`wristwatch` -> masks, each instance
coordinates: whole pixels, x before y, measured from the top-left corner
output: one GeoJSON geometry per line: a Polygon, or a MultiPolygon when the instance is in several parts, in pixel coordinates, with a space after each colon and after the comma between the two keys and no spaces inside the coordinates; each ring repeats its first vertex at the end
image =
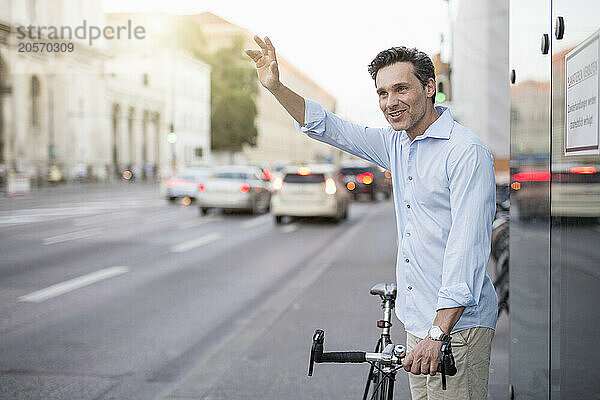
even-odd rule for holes
{"type": "Polygon", "coordinates": [[[450,341],[451,337],[443,332],[439,326],[434,325],[430,328],[428,332],[428,336],[432,339],[437,341],[441,341],[445,342],[450,341]]]}

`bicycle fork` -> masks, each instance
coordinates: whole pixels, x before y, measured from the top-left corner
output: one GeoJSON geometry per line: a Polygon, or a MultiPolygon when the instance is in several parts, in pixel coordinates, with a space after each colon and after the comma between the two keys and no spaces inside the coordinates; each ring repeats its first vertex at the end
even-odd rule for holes
{"type": "MultiPolygon", "coordinates": [[[[382,297],[383,319],[377,321],[377,327],[382,329],[381,336],[377,342],[375,349],[375,353],[381,352],[387,345],[392,343],[390,338],[391,318],[395,303],[393,299],[382,297]]],[[[370,368],[363,396],[363,400],[367,400],[371,383],[375,381],[378,376],[382,379],[388,379],[388,395],[390,399],[393,398],[393,392],[396,372],[392,367],[386,366],[375,372],[375,364],[372,364],[370,368]]],[[[378,383],[382,381],[377,378],[378,383]]]]}

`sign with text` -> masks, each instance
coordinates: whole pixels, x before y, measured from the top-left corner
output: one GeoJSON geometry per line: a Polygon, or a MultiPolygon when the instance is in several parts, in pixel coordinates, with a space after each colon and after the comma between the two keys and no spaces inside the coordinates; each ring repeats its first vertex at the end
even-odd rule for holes
{"type": "Polygon", "coordinates": [[[600,44],[600,30],[565,55],[565,156],[576,155],[600,154],[600,139],[598,118],[599,114],[599,84],[598,75],[600,44]]]}

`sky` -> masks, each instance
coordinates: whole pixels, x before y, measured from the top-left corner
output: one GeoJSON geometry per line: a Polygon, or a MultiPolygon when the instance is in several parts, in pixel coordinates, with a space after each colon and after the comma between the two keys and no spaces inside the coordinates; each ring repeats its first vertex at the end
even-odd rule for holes
{"type": "MultiPolygon", "coordinates": [[[[178,14],[192,14],[209,11],[262,37],[267,36],[273,41],[278,54],[284,57],[337,99],[337,113],[344,117],[369,126],[383,126],[387,124],[378,107],[374,84],[367,71],[367,66],[380,50],[401,45],[420,48],[431,56],[440,51],[442,34],[447,28],[448,13],[447,2],[443,0],[347,1],[306,0],[290,2],[267,0],[244,1],[234,0],[103,0],[104,12],[163,11],[178,14]]],[[[285,76],[281,76],[281,80],[285,85],[285,76]]]]}

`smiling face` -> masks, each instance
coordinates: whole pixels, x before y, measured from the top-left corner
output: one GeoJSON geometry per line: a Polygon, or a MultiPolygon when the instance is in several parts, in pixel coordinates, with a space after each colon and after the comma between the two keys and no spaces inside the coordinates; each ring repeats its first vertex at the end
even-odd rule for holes
{"type": "Polygon", "coordinates": [[[379,99],[379,105],[385,117],[395,131],[406,130],[408,134],[413,131],[419,131],[424,122],[424,117],[427,111],[433,110],[431,99],[435,90],[435,82],[431,78],[425,87],[414,74],[413,64],[409,62],[398,62],[378,69],[375,82],[379,99]]]}

